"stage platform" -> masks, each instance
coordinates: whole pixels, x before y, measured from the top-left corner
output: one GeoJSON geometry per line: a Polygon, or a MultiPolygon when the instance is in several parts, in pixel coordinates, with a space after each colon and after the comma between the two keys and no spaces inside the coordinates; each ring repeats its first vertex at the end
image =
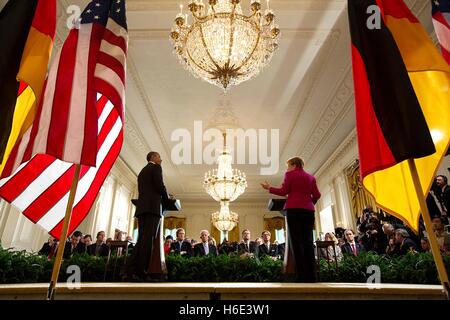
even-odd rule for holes
{"type": "MultiPolygon", "coordinates": [[[[357,283],[317,283],[311,284],[289,283],[82,283],[79,289],[72,289],[63,283],[57,285],[55,299],[86,300],[98,299],[105,300],[125,300],[129,299],[138,300],[146,299],[153,300],[298,300],[302,299],[309,300],[324,300],[357,299],[361,300],[386,299],[411,299],[415,300],[444,299],[442,286],[436,285],[415,285],[387,284],[373,285],[357,283]]],[[[39,284],[20,284],[0,285],[0,300],[6,300],[37,299],[44,300],[46,295],[47,283],[39,284]]]]}

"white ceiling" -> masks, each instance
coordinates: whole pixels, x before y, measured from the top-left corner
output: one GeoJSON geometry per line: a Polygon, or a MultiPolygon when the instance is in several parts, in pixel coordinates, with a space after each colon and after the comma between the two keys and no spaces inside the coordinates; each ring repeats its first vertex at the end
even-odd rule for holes
{"type": "MultiPolygon", "coordinates": [[[[202,179],[204,172],[214,167],[209,165],[174,165],[171,160],[171,150],[178,142],[171,142],[171,133],[178,128],[185,128],[193,133],[194,121],[203,121],[205,127],[215,127],[230,123],[244,129],[280,129],[280,169],[275,176],[259,176],[259,165],[234,165],[247,173],[249,186],[241,201],[251,201],[270,198],[258,184],[265,179],[274,184],[281,183],[285,167],[283,162],[292,155],[300,155],[305,159],[307,171],[314,172],[322,165],[355,126],[353,107],[353,89],[349,48],[350,44],[347,19],[346,0],[272,0],[271,4],[282,32],[278,50],[269,66],[254,79],[231,88],[226,95],[218,88],[191,76],[179,63],[173,54],[169,34],[180,1],[168,0],[127,0],[127,13],[130,38],[127,77],[125,140],[120,156],[136,174],[145,164],[145,156],[149,150],[159,151],[162,157],[165,182],[169,190],[182,200],[204,200],[213,201],[202,189],[202,179]]],[[[407,1],[414,12],[429,16],[429,0],[407,1]]],[[[65,23],[59,22],[58,39],[64,39],[67,32],[65,23]]],[[[89,0],[71,0],[69,4],[78,4],[83,9],[89,0]]],[[[68,14],[59,9],[60,21],[64,21],[68,14]]],[[[67,9],[69,0],[59,0],[67,9]]],[[[245,9],[250,0],[243,0],[245,9]]]]}

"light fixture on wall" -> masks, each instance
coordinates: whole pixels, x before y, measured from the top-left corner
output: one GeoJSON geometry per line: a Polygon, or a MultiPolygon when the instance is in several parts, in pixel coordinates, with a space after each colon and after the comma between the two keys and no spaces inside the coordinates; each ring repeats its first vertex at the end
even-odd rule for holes
{"type": "Polygon", "coordinates": [[[220,210],[212,213],[211,217],[211,221],[214,226],[220,231],[224,232],[224,236],[228,239],[228,232],[238,225],[238,214],[230,210],[229,205],[229,201],[220,201],[220,210]]]}
{"type": "Polygon", "coordinates": [[[277,39],[280,33],[280,29],[275,23],[275,15],[267,0],[267,8],[262,15],[260,0],[250,0],[251,12],[247,16],[243,12],[241,6],[241,0],[209,0],[209,7],[207,11],[203,0],[190,0],[188,8],[191,13],[190,25],[188,19],[188,14],[183,13],[183,6],[180,4],[180,13],[176,16],[174,25],[171,32],[171,38],[174,43],[174,51],[183,65],[195,76],[203,79],[226,90],[229,85],[235,85],[252,78],[259,74],[260,70],[269,63],[278,46],[277,39]]]}

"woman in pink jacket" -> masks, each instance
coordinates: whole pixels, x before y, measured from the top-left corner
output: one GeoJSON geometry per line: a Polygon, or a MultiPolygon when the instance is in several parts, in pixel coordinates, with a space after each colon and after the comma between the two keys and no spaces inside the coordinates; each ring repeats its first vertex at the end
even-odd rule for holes
{"type": "Polygon", "coordinates": [[[304,161],[299,157],[294,157],[287,160],[288,169],[285,175],[283,184],[280,188],[272,187],[267,181],[261,184],[263,188],[276,195],[288,197],[284,207],[286,211],[289,246],[291,246],[296,266],[297,281],[302,282],[316,282],[315,259],[313,241],[314,215],[315,209],[314,205],[321,195],[317,187],[315,177],[304,171],[304,161]]]}

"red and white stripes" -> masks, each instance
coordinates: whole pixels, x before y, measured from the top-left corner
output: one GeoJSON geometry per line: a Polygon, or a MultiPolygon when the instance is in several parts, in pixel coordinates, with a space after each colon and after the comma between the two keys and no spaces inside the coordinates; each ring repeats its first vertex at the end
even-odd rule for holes
{"type": "MultiPolygon", "coordinates": [[[[45,154],[38,154],[18,169],[13,176],[0,180],[0,193],[2,197],[23,212],[30,220],[39,225],[56,237],[60,234],[60,225],[63,220],[74,172],[75,164],[61,161],[45,154]]],[[[122,121],[117,111],[107,97],[101,96],[97,104],[100,115],[98,122],[98,140],[99,146],[96,159],[97,167],[82,166],[80,177],[74,204],[70,230],[76,228],[89,211],[103,182],[120,152],[123,140],[123,126],[122,121]]]]}
{"type": "Polygon", "coordinates": [[[13,150],[2,173],[0,183],[0,196],[22,211],[30,220],[47,230],[55,237],[59,238],[76,164],[81,164],[80,178],[73,207],[72,217],[69,228],[69,234],[80,224],[91,208],[104,181],[119,154],[123,141],[123,116],[125,100],[125,78],[128,32],[112,19],[108,19],[106,27],[99,23],[86,23],[71,31],[60,52],[55,56],[45,85],[45,89],[33,124],[13,150]]]}
{"type": "Polygon", "coordinates": [[[446,12],[436,12],[433,16],[433,22],[435,31],[441,47],[442,53],[445,59],[450,66],[450,13],[446,12]]]}

